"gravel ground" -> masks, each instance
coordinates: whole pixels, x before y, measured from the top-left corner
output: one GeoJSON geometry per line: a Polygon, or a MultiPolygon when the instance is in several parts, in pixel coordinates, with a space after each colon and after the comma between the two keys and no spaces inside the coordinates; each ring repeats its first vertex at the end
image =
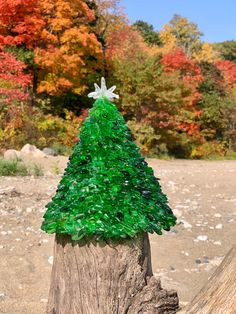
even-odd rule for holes
{"type": "MultiPolygon", "coordinates": [[[[154,274],[161,277],[163,288],[177,289],[182,307],[186,305],[206,282],[215,269],[235,242],[236,236],[236,161],[185,161],[181,160],[165,161],[150,159],[149,163],[155,170],[156,175],[160,178],[163,190],[168,196],[170,204],[178,218],[178,224],[169,232],[162,236],[152,235],[150,237],[152,251],[152,261],[154,274]]],[[[0,313],[15,314],[41,314],[45,312],[50,280],[50,275],[53,259],[53,245],[54,237],[39,231],[45,206],[55,192],[60,176],[54,174],[61,171],[68,160],[64,157],[49,157],[37,161],[44,169],[45,176],[37,178],[31,177],[0,177],[0,287],[0,313]]]]}

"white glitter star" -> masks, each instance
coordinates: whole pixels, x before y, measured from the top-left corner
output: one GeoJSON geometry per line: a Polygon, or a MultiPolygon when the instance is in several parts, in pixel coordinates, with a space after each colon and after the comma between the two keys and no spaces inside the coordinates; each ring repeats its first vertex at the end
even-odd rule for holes
{"type": "Polygon", "coordinates": [[[103,78],[102,76],[101,81],[101,89],[95,82],[94,87],[95,85],[95,91],[88,94],[88,97],[91,98],[98,99],[102,97],[106,97],[110,100],[113,100],[111,99],[115,98],[119,99],[119,95],[113,93],[116,88],[116,86],[113,86],[109,89],[107,89],[107,88],[104,76],[103,78]]]}

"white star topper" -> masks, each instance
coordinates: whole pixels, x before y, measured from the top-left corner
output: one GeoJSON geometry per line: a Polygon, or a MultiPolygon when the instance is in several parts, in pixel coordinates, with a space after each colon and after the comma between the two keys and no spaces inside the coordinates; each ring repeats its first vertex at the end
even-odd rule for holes
{"type": "Polygon", "coordinates": [[[101,81],[101,89],[95,82],[94,87],[95,85],[95,91],[88,94],[88,97],[91,98],[98,99],[103,97],[107,97],[109,100],[113,100],[111,99],[115,98],[119,99],[119,95],[118,95],[112,92],[116,89],[116,86],[113,86],[109,89],[107,89],[107,88],[104,76],[103,78],[102,76],[101,81]]]}

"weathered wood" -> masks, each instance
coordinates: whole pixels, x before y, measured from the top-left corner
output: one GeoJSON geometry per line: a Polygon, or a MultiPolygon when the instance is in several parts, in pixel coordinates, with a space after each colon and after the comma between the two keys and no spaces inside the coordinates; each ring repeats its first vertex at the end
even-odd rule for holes
{"type": "Polygon", "coordinates": [[[98,243],[89,240],[73,241],[67,236],[57,235],[55,240],[54,255],[54,260],[52,272],[51,284],[47,309],[47,314],[160,314],[169,314],[176,313],[178,306],[178,299],[176,291],[167,291],[161,288],[160,281],[152,276],[150,249],[149,239],[147,234],[143,234],[132,240],[125,240],[119,244],[113,241],[98,243]]]}
{"type": "Polygon", "coordinates": [[[199,293],[187,307],[183,311],[184,313],[191,314],[236,314],[236,247],[233,247],[226,256],[222,262],[213,274],[207,283],[199,293]]]}

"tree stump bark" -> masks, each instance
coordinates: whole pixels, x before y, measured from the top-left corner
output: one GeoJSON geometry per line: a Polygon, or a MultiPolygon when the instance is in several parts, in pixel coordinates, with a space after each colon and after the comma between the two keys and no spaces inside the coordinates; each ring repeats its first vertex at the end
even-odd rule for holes
{"type": "Polygon", "coordinates": [[[187,314],[236,314],[236,247],[234,246],[229,252],[214,273],[207,283],[188,306],[182,311],[187,314]]]}
{"type": "Polygon", "coordinates": [[[137,238],[120,242],[110,241],[99,243],[87,240],[73,241],[69,236],[61,235],[56,235],[54,251],[54,258],[48,304],[46,314],[145,314],[171,314],[176,313],[178,306],[178,299],[176,291],[167,291],[161,288],[160,280],[153,277],[152,271],[149,239],[147,234],[141,234],[137,238]]]}

